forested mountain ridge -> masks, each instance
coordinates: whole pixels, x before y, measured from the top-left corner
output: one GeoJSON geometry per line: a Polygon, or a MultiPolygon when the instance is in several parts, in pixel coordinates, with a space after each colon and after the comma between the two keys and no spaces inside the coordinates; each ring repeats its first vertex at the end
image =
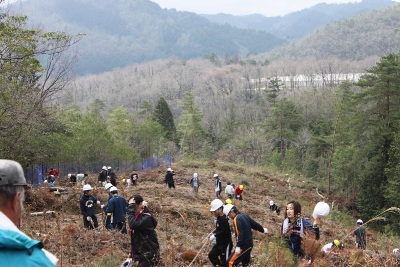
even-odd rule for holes
{"type": "Polygon", "coordinates": [[[204,56],[214,54],[231,56],[235,55],[244,56],[248,54],[264,52],[284,43],[285,41],[270,34],[253,30],[238,29],[231,26],[216,24],[194,13],[162,9],[157,4],[147,0],[120,0],[109,2],[100,2],[92,0],[39,0],[35,1],[19,1],[10,8],[16,13],[27,15],[31,23],[42,25],[47,31],[63,31],[71,34],[84,33],[85,35],[77,45],[80,56],[78,73],[83,74],[105,72],[117,67],[123,67],[134,63],[175,56],[182,59],[204,56]]]}
{"type": "MultiPolygon", "coordinates": [[[[208,56],[212,54],[231,57],[235,56],[244,57],[250,54],[261,54],[288,43],[279,38],[261,31],[240,29],[225,25],[219,25],[193,13],[162,9],[155,3],[148,0],[136,0],[132,1],[120,0],[112,2],[98,3],[94,1],[73,0],[67,2],[63,1],[39,0],[35,1],[19,1],[10,8],[15,12],[27,15],[31,24],[38,24],[50,31],[64,31],[71,34],[82,33],[86,34],[76,46],[80,57],[77,71],[80,75],[103,72],[137,63],[164,58],[175,57],[185,60],[190,58],[208,56]]],[[[321,4],[305,10],[284,16],[274,23],[270,21],[269,25],[283,37],[293,36],[293,32],[297,32],[299,37],[328,21],[322,20],[330,17],[328,12],[350,16],[355,11],[365,12],[373,8],[393,4],[392,1],[363,0],[363,2],[346,5],[333,5],[321,4]]],[[[348,39],[345,46],[341,45],[332,46],[332,42],[325,40],[324,30],[320,29],[317,42],[301,42],[306,44],[305,48],[297,43],[290,44],[281,52],[275,52],[260,60],[273,60],[283,55],[301,55],[306,53],[321,57],[334,56],[342,49],[354,51],[359,49],[358,41],[370,47],[361,54],[357,53],[357,59],[369,57],[377,45],[381,45],[387,42],[383,37],[379,41],[369,42],[369,40],[348,39]],[[306,47],[311,44],[312,48],[306,47]]],[[[378,24],[366,13],[365,18],[369,23],[369,28],[354,26],[360,39],[363,32],[371,32],[375,34],[379,32],[378,24]]],[[[343,40],[332,34],[328,37],[335,41],[343,40]]],[[[389,25],[382,25],[384,29],[389,25]]],[[[351,58],[355,58],[352,52],[351,58]]]]}
{"type": "Polygon", "coordinates": [[[331,4],[321,3],[309,8],[282,16],[272,17],[266,17],[259,14],[255,14],[240,16],[236,16],[227,14],[201,15],[213,22],[221,24],[227,24],[244,29],[253,29],[267,32],[284,39],[291,40],[299,39],[309,34],[316,29],[322,26],[360,14],[368,13],[373,10],[380,9],[397,4],[391,0],[363,0],[365,1],[354,3],[331,4]]]}
{"type": "Polygon", "coordinates": [[[400,3],[380,10],[377,10],[328,25],[317,30],[308,36],[300,40],[292,42],[282,47],[280,47],[266,53],[266,57],[271,60],[282,58],[303,59],[311,57],[316,58],[320,58],[335,57],[341,60],[362,60],[372,56],[380,57],[390,53],[397,53],[400,49],[400,31],[397,29],[400,24],[400,3]]]}

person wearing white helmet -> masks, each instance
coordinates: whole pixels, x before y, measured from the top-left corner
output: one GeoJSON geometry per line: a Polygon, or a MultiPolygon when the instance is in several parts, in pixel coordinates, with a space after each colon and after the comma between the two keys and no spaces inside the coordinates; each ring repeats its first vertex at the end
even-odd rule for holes
{"type": "Polygon", "coordinates": [[[114,186],[116,186],[117,182],[116,184],[117,178],[115,172],[113,171],[111,166],[108,166],[107,169],[107,178],[108,178],[110,183],[114,186]]]}
{"type": "Polygon", "coordinates": [[[271,200],[270,199],[269,207],[270,211],[271,211],[275,213],[279,216],[280,215],[280,211],[281,211],[280,207],[277,205],[271,200]]]}
{"type": "Polygon", "coordinates": [[[241,262],[243,266],[249,266],[250,261],[251,257],[251,251],[254,245],[253,240],[252,229],[258,231],[262,233],[268,233],[268,229],[264,227],[260,224],[247,215],[239,212],[235,206],[231,204],[226,204],[223,209],[223,212],[227,217],[233,221],[233,227],[235,231],[236,243],[235,251],[231,255],[228,260],[228,266],[231,267],[236,266],[241,262]]]}
{"type": "Polygon", "coordinates": [[[111,229],[112,227],[111,220],[112,219],[107,217],[106,208],[107,210],[108,203],[113,196],[110,191],[110,189],[114,186],[110,183],[106,183],[104,187],[104,188],[108,194],[107,204],[105,204],[101,205],[101,209],[102,208],[106,218],[104,222],[103,222],[105,226],[107,229],[111,229]]]}
{"type": "Polygon", "coordinates": [[[219,199],[215,199],[210,203],[210,211],[216,219],[215,224],[215,229],[211,235],[210,240],[214,245],[208,255],[208,257],[213,266],[227,266],[227,261],[231,253],[233,245],[231,235],[231,231],[228,219],[223,212],[223,202],[219,199]]]}
{"type": "Polygon", "coordinates": [[[121,233],[127,234],[126,224],[126,220],[127,202],[123,197],[118,195],[118,189],[114,186],[110,187],[110,192],[112,195],[111,199],[109,199],[108,203],[106,208],[107,222],[111,222],[111,225],[106,225],[107,229],[117,229],[121,231],[121,233]]]}
{"type": "Polygon", "coordinates": [[[98,179],[98,183],[102,185],[105,185],[107,182],[107,177],[108,171],[106,166],[103,166],[102,169],[99,174],[98,179]]]}
{"type": "Polygon", "coordinates": [[[165,180],[164,180],[169,189],[175,189],[174,179],[173,177],[175,174],[173,170],[169,167],[167,170],[167,174],[165,176],[165,180]]]}
{"type": "Polygon", "coordinates": [[[83,194],[80,199],[80,207],[83,218],[84,227],[88,229],[97,229],[98,227],[98,222],[97,217],[95,213],[95,204],[100,205],[100,201],[99,201],[92,195],[92,191],[93,189],[90,184],[87,184],[82,187],[83,194]]]}
{"type": "Polygon", "coordinates": [[[86,177],[88,177],[88,174],[86,173],[79,173],[75,176],[77,177],[77,180],[83,187],[86,183],[86,177]]]}
{"type": "Polygon", "coordinates": [[[58,259],[52,254],[43,248],[43,242],[33,239],[29,237],[19,229],[20,218],[24,207],[25,191],[27,187],[26,179],[21,165],[17,162],[12,160],[0,159],[0,242],[1,246],[0,251],[0,267],[19,266],[36,266],[51,267],[56,266],[58,259]]]}
{"type": "Polygon", "coordinates": [[[366,249],[366,231],[363,225],[363,221],[360,219],[359,218],[356,222],[357,226],[353,233],[356,239],[355,244],[356,242],[356,247],[360,249],[366,249]]]}
{"type": "Polygon", "coordinates": [[[218,174],[215,173],[214,176],[215,191],[216,197],[220,199],[221,197],[222,188],[222,184],[220,179],[218,175],[218,174]]]}
{"type": "Polygon", "coordinates": [[[198,173],[194,173],[192,177],[189,182],[189,183],[192,187],[194,195],[197,196],[198,190],[200,183],[198,175],[198,173]]]}

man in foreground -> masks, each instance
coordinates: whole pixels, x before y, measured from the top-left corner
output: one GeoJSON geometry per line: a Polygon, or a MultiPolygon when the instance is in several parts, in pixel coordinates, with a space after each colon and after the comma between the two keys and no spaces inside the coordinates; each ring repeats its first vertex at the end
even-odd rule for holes
{"type": "Polygon", "coordinates": [[[0,267],[19,266],[28,266],[32,267],[36,266],[40,267],[55,266],[58,260],[54,255],[43,249],[42,242],[30,238],[18,229],[20,217],[23,210],[23,205],[25,194],[25,189],[27,185],[23,170],[19,163],[11,160],[0,159],[0,248],[0,267]]]}

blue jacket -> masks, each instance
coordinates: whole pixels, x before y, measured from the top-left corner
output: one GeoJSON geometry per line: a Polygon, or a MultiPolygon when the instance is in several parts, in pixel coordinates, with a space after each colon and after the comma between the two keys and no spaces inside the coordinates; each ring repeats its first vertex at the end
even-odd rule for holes
{"type": "Polygon", "coordinates": [[[80,207],[82,215],[87,216],[95,215],[95,206],[97,202],[97,200],[94,196],[90,195],[91,196],[82,195],[82,196],[80,200],[80,207]]]}
{"type": "Polygon", "coordinates": [[[264,232],[264,230],[262,226],[257,222],[252,219],[247,215],[240,213],[238,213],[236,217],[235,217],[233,221],[236,237],[236,246],[242,248],[246,248],[251,247],[253,246],[253,242],[252,229],[256,230],[262,233],[264,232]]]}
{"type": "Polygon", "coordinates": [[[124,222],[125,222],[127,207],[127,203],[125,199],[121,196],[118,195],[114,195],[108,202],[107,208],[106,209],[106,213],[112,213],[113,219],[113,223],[124,222]]]}
{"type": "Polygon", "coordinates": [[[14,231],[8,230],[0,230],[0,267],[16,267],[20,266],[39,267],[56,266],[49,259],[46,255],[42,249],[43,245],[40,241],[32,239],[20,233],[14,231]]]}

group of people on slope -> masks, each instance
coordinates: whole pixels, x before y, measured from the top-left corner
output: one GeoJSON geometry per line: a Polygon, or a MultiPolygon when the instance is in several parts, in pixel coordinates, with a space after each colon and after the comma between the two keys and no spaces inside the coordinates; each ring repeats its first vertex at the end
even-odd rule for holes
{"type": "Polygon", "coordinates": [[[117,184],[117,178],[115,172],[113,171],[111,166],[105,167],[107,166],[103,166],[98,176],[98,183],[103,185],[103,187],[106,183],[110,183],[114,186],[118,185],[117,184]]]}
{"type": "Polygon", "coordinates": [[[251,258],[251,251],[254,245],[253,240],[252,230],[256,230],[262,233],[268,233],[268,230],[262,226],[257,222],[247,215],[242,213],[232,204],[225,204],[218,198],[212,201],[210,205],[210,212],[216,217],[215,225],[215,229],[210,236],[210,241],[214,244],[208,255],[208,257],[213,266],[236,266],[240,263],[244,266],[248,266],[251,258]],[[231,220],[235,235],[236,243],[234,251],[233,246],[231,228],[228,220],[231,220]]]}
{"type": "MultiPolygon", "coordinates": [[[[268,233],[268,229],[262,226],[247,215],[240,212],[237,207],[231,204],[224,204],[219,198],[212,200],[210,211],[216,218],[215,224],[215,229],[210,236],[210,240],[214,245],[208,255],[208,257],[213,266],[236,266],[240,263],[244,266],[249,266],[251,257],[251,252],[254,244],[253,241],[252,229],[264,233],[268,233]],[[231,238],[231,227],[228,220],[232,221],[236,243],[234,250],[231,238]]],[[[319,229],[318,227],[319,219],[316,219],[313,224],[303,217],[301,213],[301,205],[296,201],[291,201],[286,205],[285,218],[282,224],[281,232],[293,254],[303,260],[307,256],[301,246],[301,240],[305,232],[309,230],[315,234],[315,238],[319,240],[319,229]]]]}
{"type": "Polygon", "coordinates": [[[109,193],[107,204],[101,204],[92,193],[93,189],[88,183],[82,187],[83,194],[80,200],[80,205],[84,226],[89,229],[93,229],[97,230],[99,226],[98,220],[95,211],[95,205],[99,205],[107,217],[103,223],[106,229],[119,231],[124,234],[130,233],[131,241],[131,245],[129,257],[125,263],[127,266],[133,261],[144,267],[151,266],[157,266],[160,258],[160,250],[156,232],[157,221],[152,215],[148,207],[148,203],[139,195],[135,195],[129,198],[127,202],[124,197],[118,195],[118,189],[110,183],[106,183],[104,189],[109,193]],[[128,222],[128,229],[125,227],[128,222]]]}
{"type": "MultiPolygon", "coordinates": [[[[227,181],[227,185],[225,188],[224,192],[226,196],[228,202],[226,203],[232,203],[233,198],[234,199],[243,200],[243,194],[244,186],[241,184],[236,186],[229,181],[227,181]]],[[[214,176],[215,196],[216,198],[220,199],[223,197],[221,196],[222,190],[222,183],[220,178],[218,174],[214,172],[213,178],[214,176]]],[[[201,183],[200,182],[199,176],[197,172],[195,172],[188,182],[191,186],[193,190],[194,195],[196,196],[198,192],[199,187],[201,183]]]]}
{"type": "MultiPolygon", "coordinates": [[[[0,243],[2,247],[0,251],[0,266],[55,266],[58,260],[54,255],[44,249],[42,243],[29,237],[19,230],[20,217],[22,212],[25,192],[27,185],[23,170],[19,163],[11,160],[0,159],[0,243]]],[[[140,266],[157,266],[160,260],[160,248],[156,233],[157,221],[149,211],[147,202],[139,195],[135,195],[126,200],[118,194],[118,189],[108,183],[105,188],[110,193],[107,205],[102,205],[92,194],[93,187],[87,184],[82,187],[83,193],[80,202],[85,228],[95,229],[99,226],[94,209],[95,205],[100,205],[105,211],[111,225],[110,229],[114,229],[123,232],[127,216],[128,229],[131,239],[130,255],[126,262],[127,266],[132,261],[138,262],[140,266]]],[[[208,255],[210,262],[215,266],[236,266],[240,263],[244,266],[249,266],[251,252],[254,244],[252,230],[258,231],[262,233],[268,233],[267,229],[247,215],[242,213],[233,204],[224,204],[219,198],[212,200],[210,211],[216,219],[215,226],[210,238],[214,245],[208,255]],[[235,247],[233,250],[232,233],[229,221],[231,221],[235,239],[235,247]]],[[[296,201],[289,201],[285,209],[285,218],[281,226],[281,233],[291,251],[300,259],[307,259],[307,255],[301,245],[301,241],[307,231],[312,231],[317,240],[319,236],[319,217],[312,223],[302,216],[301,204],[296,201]]],[[[366,249],[366,235],[363,222],[360,218],[357,222],[358,227],[353,233],[356,237],[357,248],[366,249]]],[[[334,240],[329,246],[325,246],[325,253],[336,247],[340,248],[344,245],[338,240],[334,240]]],[[[399,249],[395,248],[392,253],[399,253],[399,249]]]]}

